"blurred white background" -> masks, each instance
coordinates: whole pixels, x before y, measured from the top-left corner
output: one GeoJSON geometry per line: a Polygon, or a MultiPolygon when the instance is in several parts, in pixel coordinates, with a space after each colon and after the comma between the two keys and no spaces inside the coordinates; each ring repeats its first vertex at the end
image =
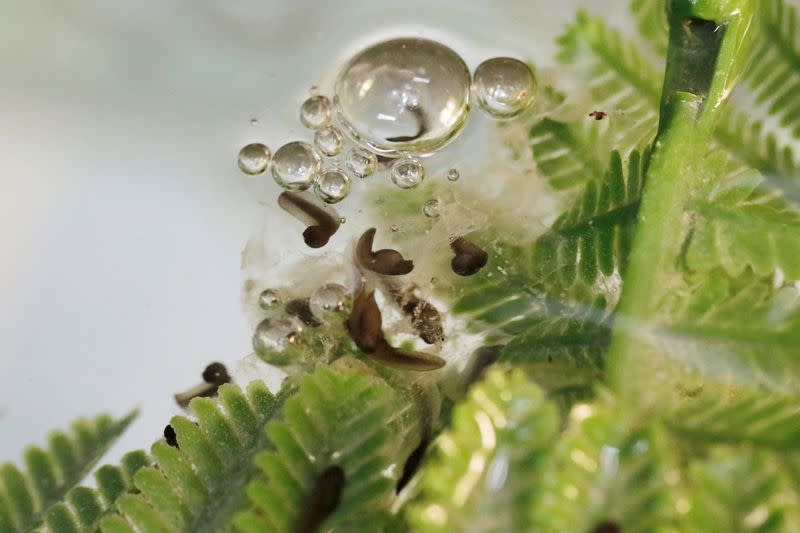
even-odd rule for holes
{"type": "Polygon", "coordinates": [[[236,153],[246,142],[263,141],[275,150],[285,141],[308,137],[297,120],[297,110],[310,85],[328,82],[353,46],[400,34],[430,35],[445,40],[474,68],[481,59],[501,53],[532,59],[540,65],[552,65],[553,40],[581,3],[615,20],[624,16],[627,0],[456,0],[348,1],[295,0],[3,0],[0,21],[0,418],[0,460],[18,460],[25,443],[42,443],[47,432],[77,416],[106,411],[119,415],[138,405],[142,414],[107,458],[113,462],[123,451],[149,446],[177,410],[171,394],[198,382],[201,370],[212,359],[231,364],[250,351],[250,334],[241,306],[240,254],[251,233],[280,216],[271,204],[278,190],[269,177],[247,178],[236,169],[236,153]]]}

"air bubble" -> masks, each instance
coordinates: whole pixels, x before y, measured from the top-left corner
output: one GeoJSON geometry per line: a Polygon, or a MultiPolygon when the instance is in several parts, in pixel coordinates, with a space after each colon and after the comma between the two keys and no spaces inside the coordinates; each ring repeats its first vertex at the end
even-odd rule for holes
{"type": "Polygon", "coordinates": [[[308,143],[296,141],[282,146],[273,156],[272,174],[277,184],[286,190],[295,191],[308,189],[320,172],[321,166],[321,158],[308,143]]]}
{"type": "Polygon", "coordinates": [[[446,175],[448,181],[455,182],[459,180],[460,178],[460,173],[457,169],[453,168],[449,169],[446,175]]]}
{"type": "Polygon", "coordinates": [[[303,125],[311,129],[319,129],[329,124],[331,119],[332,107],[330,100],[326,96],[317,95],[309,98],[302,104],[300,114],[300,119],[303,125]]]}
{"type": "Polygon", "coordinates": [[[514,58],[502,57],[497,57],[486,60],[477,67],[474,74],[474,89],[478,104],[487,114],[496,119],[509,119],[517,116],[530,107],[534,100],[537,86],[535,75],[527,64],[514,58]]]}
{"type": "Polygon", "coordinates": [[[402,189],[409,189],[414,188],[421,184],[425,177],[425,169],[422,163],[418,158],[412,157],[407,157],[393,162],[390,172],[391,178],[394,184],[402,189]]]}
{"type": "Polygon", "coordinates": [[[312,295],[309,304],[312,312],[317,318],[324,319],[328,314],[341,311],[344,307],[344,304],[347,297],[347,291],[345,287],[339,284],[331,283],[318,288],[312,295]]]}
{"type": "Polygon", "coordinates": [[[324,155],[330,157],[336,156],[341,152],[344,142],[342,134],[340,133],[338,129],[332,126],[327,126],[317,131],[314,138],[315,147],[324,155]]]}
{"type": "Polygon", "coordinates": [[[334,204],[340,202],[349,195],[351,188],[351,180],[345,173],[337,169],[328,169],[321,174],[314,183],[314,191],[317,197],[329,204],[334,204]]]}
{"type": "Polygon", "coordinates": [[[259,306],[262,310],[267,311],[273,309],[281,300],[280,294],[277,290],[273,289],[264,289],[260,294],[258,298],[258,302],[259,306]]]}
{"type": "Polygon", "coordinates": [[[264,320],[257,326],[253,336],[253,348],[256,353],[263,356],[271,351],[279,351],[283,349],[288,345],[297,342],[297,336],[301,333],[303,328],[301,323],[293,317],[282,315],[271,317],[264,320]]]}
{"type": "Polygon", "coordinates": [[[440,203],[438,199],[429,199],[423,206],[423,213],[426,217],[431,218],[438,218],[440,215],[440,203]]]}
{"type": "Polygon", "coordinates": [[[346,164],[348,168],[359,178],[367,178],[375,172],[377,165],[377,158],[375,154],[366,150],[359,148],[353,148],[348,152],[346,164]]]}
{"type": "Polygon", "coordinates": [[[404,38],[382,42],[366,49],[355,56],[341,72],[337,81],[335,103],[338,117],[354,140],[376,152],[389,156],[397,156],[403,153],[431,153],[441,148],[457,136],[465,122],[469,111],[470,73],[461,57],[449,48],[437,42],[419,38],[404,38]]]}
{"type": "Polygon", "coordinates": [[[240,170],[244,173],[250,175],[259,175],[266,171],[271,159],[271,152],[269,148],[263,144],[257,143],[253,143],[247,145],[240,150],[238,157],[238,165],[240,170]]]}

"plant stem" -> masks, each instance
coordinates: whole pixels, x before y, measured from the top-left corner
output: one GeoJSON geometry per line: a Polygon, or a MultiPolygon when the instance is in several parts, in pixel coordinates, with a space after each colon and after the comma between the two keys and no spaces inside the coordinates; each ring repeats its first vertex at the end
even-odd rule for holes
{"type": "Polygon", "coordinates": [[[702,178],[701,166],[723,107],[741,72],[754,11],[754,0],[670,0],[670,39],[664,89],[662,95],[660,124],[647,173],[643,196],[608,361],[609,383],[628,403],[647,408],[659,401],[657,391],[670,391],[660,381],[671,374],[669,361],[648,340],[648,330],[658,322],[659,303],[683,278],[677,263],[689,224],[684,209],[697,190],[702,178]]]}

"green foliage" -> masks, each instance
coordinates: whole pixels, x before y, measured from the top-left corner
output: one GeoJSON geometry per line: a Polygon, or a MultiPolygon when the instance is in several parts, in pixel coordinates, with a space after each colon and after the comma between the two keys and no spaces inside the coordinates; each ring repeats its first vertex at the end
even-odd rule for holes
{"type": "Polygon", "coordinates": [[[51,506],[45,513],[42,527],[36,530],[41,533],[76,533],[84,531],[95,531],[101,518],[110,510],[119,496],[133,489],[133,478],[137,471],[149,464],[149,457],[142,451],[127,453],[122,459],[120,466],[104,465],[94,475],[97,488],[79,487],[70,490],[62,501],[51,506]]]}
{"type": "Polygon", "coordinates": [[[602,126],[608,124],[596,120],[582,121],[578,123],[566,123],[546,118],[533,125],[529,132],[530,142],[538,169],[546,176],[553,187],[558,190],[569,189],[593,179],[599,179],[605,172],[605,158],[610,148],[605,150],[607,143],[604,136],[608,129],[602,126]]]}
{"type": "Polygon", "coordinates": [[[666,525],[671,518],[674,486],[679,478],[674,466],[663,431],[656,426],[632,429],[627,425],[632,421],[620,419],[608,406],[591,406],[582,404],[575,407],[571,416],[570,426],[556,446],[553,459],[543,474],[540,501],[533,511],[536,531],[580,532],[595,531],[603,524],[612,524],[623,531],[653,531],[666,525]]]}
{"type": "Polygon", "coordinates": [[[664,0],[631,0],[630,9],[636,20],[640,35],[642,35],[654,49],[657,54],[662,57],[666,56],[669,41],[668,26],[665,14],[665,4],[664,0]]]}
{"type": "Polygon", "coordinates": [[[792,531],[790,524],[784,524],[784,505],[780,491],[780,482],[775,463],[753,449],[731,449],[718,448],[713,450],[708,460],[694,462],[688,469],[687,483],[689,497],[677,505],[688,512],[680,524],[680,531],[692,532],[725,531],[750,531],[765,532],[792,531]]]}
{"type": "Polygon", "coordinates": [[[269,423],[265,432],[274,449],[261,454],[255,459],[262,475],[248,486],[249,509],[237,516],[235,523],[241,531],[291,531],[303,516],[305,521],[315,508],[310,502],[315,496],[312,490],[320,475],[330,467],[337,466],[344,471],[344,484],[340,502],[324,523],[327,529],[335,528],[340,531],[375,531],[387,518],[388,507],[393,498],[398,462],[404,460],[403,434],[412,433],[415,428],[404,427],[403,411],[413,408],[413,404],[396,396],[392,388],[380,378],[362,373],[362,369],[342,372],[319,366],[314,373],[301,378],[297,394],[286,402],[282,412],[283,419],[269,423]]]}
{"type": "Polygon", "coordinates": [[[796,9],[785,0],[760,0],[757,17],[760,31],[754,53],[754,60],[747,76],[748,82],[756,96],[756,102],[767,104],[769,114],[775,116],[781,125],[789,130],[794,137],[800,138],[800,31],[798,31],[798,15],[796,9]]]}
{"type": "Polygon", "coordinates": [[[277,411],[284,395],[275,398],[261,381],[255,381],[247,387],[246,395],[235,385],[223,385],[219,390],[217,399],[195,397],[188,407],[197,419],[193,421],[183,416],[175,416],[170,423],[175,430],[179,448],[174,448],[161,439],[151,447],[153,465],[139,469],[134,476],[134,488],[116,499],[115,512],[100,519],[100,529],[105,533],[148,531],[218,532],[227,530],[233,513],[243,505],[245,500],[244,487],[256,471],[252,462],[254,454],[267,446],[262,427],[277,411]]]}
{"type": "Polygon", "coordinates": [[[55,431],[48,436],[48,448],[30,447],[23,453],[27,471],[23,472],[9,462],[0,466],[0,531],[9,532],[26,531],[40,520],[49,507],[63,498],[65,494],[85,477],[94,465],[138,414],[134,412],[117,421],[108,415],[101,415],[92,419],[81,419],[74,422],[69,432],[55,431]]]}
{"type": "Polygon", "coordinates": [[[421,494],[408,511],[410,523],[415,531],[438,532],[471,531],[476,533],[495,531],[529,531],[531,527],[531,508],[539,492],[537,480],[556,436],[559,421],[556,408],[544,399],[542,391],[528,381],[522,372],[495,369],[471,389],[466,400],[456,408],[451,429],[437,439],[433,456],[427,464],[420,482],[421,494]]]}

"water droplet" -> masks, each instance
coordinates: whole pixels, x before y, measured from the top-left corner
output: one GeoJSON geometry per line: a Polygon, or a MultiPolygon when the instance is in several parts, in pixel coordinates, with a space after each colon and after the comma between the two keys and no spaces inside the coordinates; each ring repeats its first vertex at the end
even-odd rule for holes
{"type": "Polygon", "coordinates": [[[251,118],[250,120],[250,124],[251,126],[255,126],[258,125],[259,122],[257,118],[251,118]]]}
{"type": "Polygon", "coordinates": [[[297,141],[282,146],[275,154],[273,158],[272,175],[278,185],[287,190],[295,191],[308,189],[320,172],[321,166],[321,158],[308,143],[297,141]]]}
{"type": "Polygon", "coordinates": [[[266,311],[270,310],[276,306],[281,300],[280,294],[277,290],[273,289],[264,289],[260,294],[258,300],[259,307],[263,310],[266,311]]]}
{"type": "Polygon", "coordinates": [[[409,189],[414,188],[421,184],[425,177],[425,169],[422,163],[419,159],[412,157],[407,157],[398,160],[393,163],[390,172],[393,183],[402,189],[409,189]]]}
{"type": "Polygon", "coordinates": [[[304,126],[311,129],[318,129],[329,124],[331,117],[332,106],[330,100],[326,97],[321,95],[317,95],[309,98],[301,105],[300,118],[304,126]]]}
{"type": "Polygon", "coordinates": [[[460,178],[460,172],[456,169],[454,168],[450,168],[452,169],[449,169],[446,176],[447,176],[448,181],[455,182],[459,180],[460,178]]]}
{"type": "Polygon", "coordinates": [[[495,119],[509,119],[517,116],[528,108],[534,102],[537,84],[534,73],[527,64],[516,59],[505,57],[497,57],[486,60],[477,67],[474,76],[474,88],[478,103],[482,110],[495,119]]]}
{"type": "Polygon", "coordinates": [[[328,314],[341,311],[344,307],[344,303],[347,297],[347,291],[345,287],[339,284],[331,283],[318,288],[310,298],[310,307],[312,312],[316,317],[323,318],[328,314]]]}
{"type": "Polygon", "coordinates": [[[349,195],[351,188],[351,180],[345,173],[337,169],[327,169],[317,179],[314,184],[314,191],[317,197],[329,204],[334,204],[340,202],[349,195]]]}
{"type": "Polygon", "coordinates": [[[349,151],[346,163],[348,168],[359,178],[365,178],[371,175],[375,172],[377,165],[377,158],[375,154],[363,149],[358,148],[354,148],[349,151]]]}
{"type": "Polygon", "coordinates": [[[438,150],[454,138],[462,128],[469,112],[470,73],[461,57],[449,48],[437,42],[419,38],[404,38],[382,42],[366,49],[355,56],[341,72],[337,81],[335,102],[338,116],[348,132],[356,141],[383,155],[395,156],[405,152],[428,153],[438,150]]]}
{"type": "Polygon", "coordinates": [[[264,355],[270,351],[280,351],[288,345],[296,342],[298,334],[302,332],[303,327],[299,320],[285,315],[281,315],[264,319],[256,328],[253,338],[253,347],[256,353],[260,355],[264,355]]]}
{"type": "Polygon", "coordinates": [[[440,215],[439,211],[440,203],[438,199],[430,199],[424,204],[423,208],[423,212],[426,217],[431,218],[438,218],[440,215]]]}
{"type": "Polygon", "coordinates": [[[347,221],[348,220],[344,217],[340,217],[339,221],[341,225],[342,224],[345,224],[347,221]]]}
{"type": "Polygon", "coordinates": [[[328,126],[317,131],[314,138],[314,143],[317,149],[324,155],[329,157],[333,157],[337,155],[341,152],[344,143],[342,135],[336,127],[328,126]]]}
{"type": "Polygon", "coordinates": [[[271,152],[268,147],[263,144],[257,143],[253,143],[247,145],[240,150],[238,157],[238,166],[243,173],[250,175],[258,175],[263,173],[269,165],[271,158],[271,152]]]}

